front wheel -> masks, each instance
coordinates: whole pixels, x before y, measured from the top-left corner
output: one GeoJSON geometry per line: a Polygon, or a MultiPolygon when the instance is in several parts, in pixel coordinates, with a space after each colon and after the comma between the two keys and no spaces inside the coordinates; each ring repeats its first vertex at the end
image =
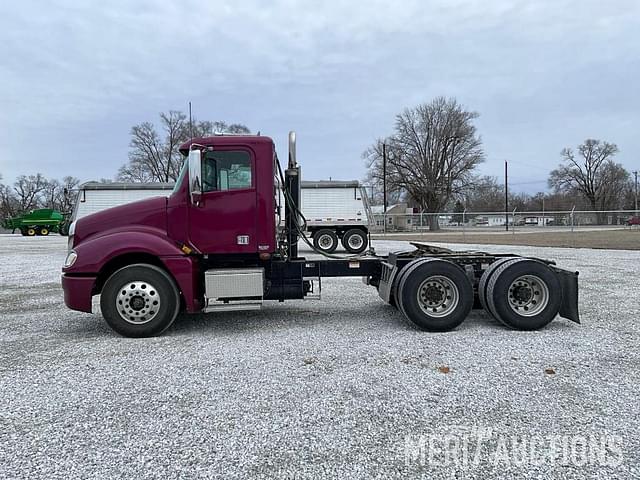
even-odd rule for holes
{"type": "Polygon", "coordinates": [[[178,290],[171,276],[159,267],[145,264],[135,264],[120,269],[111,275],[103,287],[100,302],[102,314],[108,324],[118,333],[127,337],[147,337],[159,335],[173,323],[179,311],[180,301],[178,290]]]}

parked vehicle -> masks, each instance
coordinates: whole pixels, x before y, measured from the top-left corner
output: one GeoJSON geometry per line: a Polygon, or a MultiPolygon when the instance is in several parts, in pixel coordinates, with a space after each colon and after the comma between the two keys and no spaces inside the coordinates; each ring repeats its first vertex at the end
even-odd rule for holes
{"type": "Polygon", "coordinates": [[[625,225],[628,226],[640,225],[640,217],[638,216],[632,216],[625,220],[625,225]]]}
{"type": "MultiPolygon", "coordinates": [[[[360,253],[367,249],[370,217],[366,194],[357,181],[301,181],[301,208],[306,221],[303,227],[310,235],[316,248],[328,253],[334,252],[340,244],[350,253],[360,253]]],[[[80,186],[73,218],[77,220],[94,213],[116,206],[156,196],[170,196],[175,185],[171,183],[110,183],[88,182],[80,186]]],[[[279,190],[278,207],[284,212],[284,198],[281,187],[277,185],[279,190]]],[[[285,223],[281,221],[278,226],[283,229],[285,223]]]]}
{"type": "Polygon", "coordinates": [[[13,234],[18,229],[23,236],[46,236],[52,233],[59,233],[65,236],[68,232],[68,223],[65,215],[53,209],[36,209],[19,216],[5,219],[2,223],[3,228],[11,230],[13,234]]]}
{"type": "Polygon", "coordinates": [[[416,242],[413,250],[378,256],[373,254],[324,259],[308,259],[298,254],[299,239],[309,242],[303,230],[305,219],[300,209],[301,189],[301,169],[296,160],[295,134],[289,134],[289,159],[286,171],[282,172],[272,139],[262,136],[218,136],[195,139],[181,146],[181,151],[188,159],[170,196],[150,198],[103,211],[75,220],[69,232],[69,251],[62,270],[62,283],[66,306],[77,311],[92,312],[92,296],[100,294],[101,315],[117,333],[131,337],[157,336],[169,327],[181,310],[191,313],[260,308],[264,301],[319,298],[323,277],[362,277],[365,283],[377,289],[380,298],[398,308],[404,316],[420,328],[431,331],[452,330],[462,323],[474,306],[481,306],[508,327],[523,330],[540,329],[559,315],[579,323],[577,273],[556,267],[553,261],[477,251],[457,252],[416,242]],[[273,178],[282,186],[284,201],[284,227],[278,230],[278,197],[273,178]]]}

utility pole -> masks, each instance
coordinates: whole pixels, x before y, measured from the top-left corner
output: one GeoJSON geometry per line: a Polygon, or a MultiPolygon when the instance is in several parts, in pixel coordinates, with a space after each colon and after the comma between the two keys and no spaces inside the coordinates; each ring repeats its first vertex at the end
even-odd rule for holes
{"type": "Polygon", "coordinates": [[[508,210],[509,212],[508,201],[508,163],[506,159],[504,162],[504,167],[505,189],[505,228],[507,232],[509,229],[509,217],[508,210]]]}
{"type": "Polygon", "coordinates": [[[383,232],[386,233],[387,223],[387,219],[386,215],[387,209],[387,194],[386,181],[387,173],[386,175],[387,167],[387,162],[386,145],[384,142],[382,146],[383,148],[383,224],[384,222],[383,232]]]}
{"type": "Polygon", "coordinates": [[[386,175],[387,167],[387,160],[386,145],[384,142],[382,146],[383,148],[383,211],[386,215],[387,209],[387,194],[386,181],[387,173],[386,175]]]}
{"type": "Polygon", "coordinates": [[[635,199],[635,214],[637,217],[638,213],[638,172],[637,170],[633,172],[635,177],[634,187],[635,199]]]}

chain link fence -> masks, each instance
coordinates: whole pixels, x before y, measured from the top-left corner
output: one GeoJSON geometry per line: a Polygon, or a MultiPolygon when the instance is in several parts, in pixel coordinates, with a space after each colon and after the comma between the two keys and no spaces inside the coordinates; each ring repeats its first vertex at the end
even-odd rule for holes
{"type": "Polygon", "coordinates": [[[508,212],[471,212],[413,213],[403,212],[372,213],[370,220],[370,231],[377,233],[419,233],[437,230],[479,232],[489,232],[508,231],[512,232],[541,231],[570,231],[591,229],[595,230],[632,228],[640,229],[640,218],[637,211],[629,210],[595,211],[580,211],[573,209],[564,211],[532,211],[522,212],[515,210],[508,212]]]}

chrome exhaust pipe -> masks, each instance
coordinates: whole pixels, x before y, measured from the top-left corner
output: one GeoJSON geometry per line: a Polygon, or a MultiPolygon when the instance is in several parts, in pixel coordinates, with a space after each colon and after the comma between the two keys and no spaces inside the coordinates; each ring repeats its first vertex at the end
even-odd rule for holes
{"type": "Polygon", "coordinates": [[[294,131],[290,131],[288,136],[289,150],[289,155],[288,168],[294,168],[297,166],[296,153],[296,134],[294,131]]]}

